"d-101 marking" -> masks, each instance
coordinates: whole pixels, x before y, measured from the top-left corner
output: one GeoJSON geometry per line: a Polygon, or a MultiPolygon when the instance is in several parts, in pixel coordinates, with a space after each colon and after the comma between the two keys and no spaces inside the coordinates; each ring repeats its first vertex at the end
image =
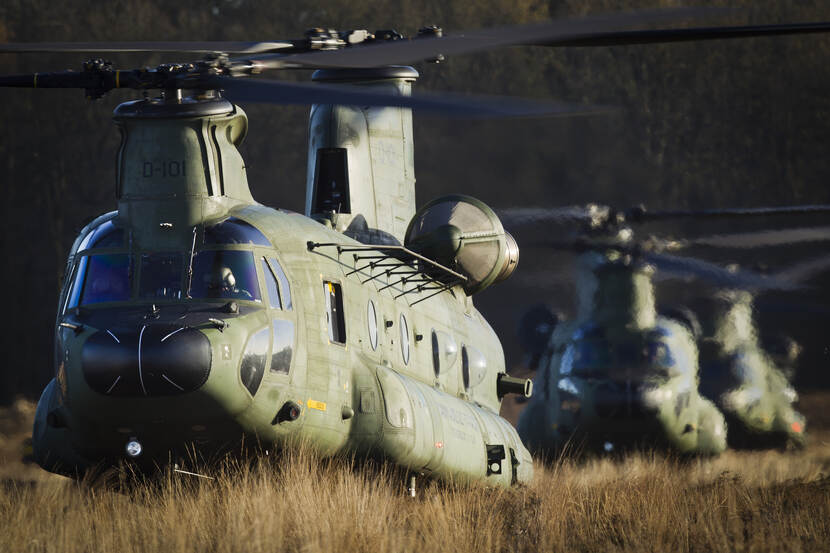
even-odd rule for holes
{"type": "Polygon", "coordinates": [[[186,166],[184,161],[168,160],[164,161],[143,161],[142,166],[142,175],[145,178],[162,177],[186,177],[186,166]]]}

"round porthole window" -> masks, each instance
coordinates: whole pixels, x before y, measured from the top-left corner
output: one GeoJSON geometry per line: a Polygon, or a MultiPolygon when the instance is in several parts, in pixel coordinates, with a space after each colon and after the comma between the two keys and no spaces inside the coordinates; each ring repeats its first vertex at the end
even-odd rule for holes
{"type": "Polygon", "coordinates": [[[410,351],[409,352],[410,343],[407,320],[403,314],[400,315],[401,349],[404,364],[408,364],[410,351]]]}
{"type": "Polygon", "coordinates": [[[369,339],[372,350],[376,350],[378,343],[378,328],[376,308],[373,301],[369,300],[367,307],[367,320],[369,339]]]}

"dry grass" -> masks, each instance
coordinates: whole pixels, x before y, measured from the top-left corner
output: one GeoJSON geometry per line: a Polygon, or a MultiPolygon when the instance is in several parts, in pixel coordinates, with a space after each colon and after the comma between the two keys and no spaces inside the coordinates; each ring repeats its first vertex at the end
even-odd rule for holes
{"type": "MultiPolygon", "coordinates": [[[[79,484],[58,477],[0,466],[0,551],[346,551],[351,552],[420,551],[805,551],[830,550],[830,433],[820,428],[805,452],[728,453],[717,459],[682,463],[655,454],[636,454],[619,461],[599,460],[578,464],[566,459],[551,467],[537,466],[537,476],[529,487],[513,489],[460,488],[432,483],[424,486],[415,500],[406,497],[404,475],[388,467],[358,466],[344,459],[320,460],[307,453],[298,452],[252,465],[235,464],[216,470],[216,482],[170,475],[161,484],[140,483],[124,494],[91,483],[79,484]]],[[[814,406],[822,408],[830,397],[826,393],[814,406]]]]}

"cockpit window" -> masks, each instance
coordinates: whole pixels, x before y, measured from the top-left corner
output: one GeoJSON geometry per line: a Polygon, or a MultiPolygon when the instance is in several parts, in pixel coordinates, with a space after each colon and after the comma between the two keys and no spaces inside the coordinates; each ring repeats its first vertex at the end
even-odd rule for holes
{"type": "Polygon", "coordinates": [[[218,250],[198,252],[194,257],[190,296],[194,298],[222,298],[261,301],[261,296],[258,283],[253,253],[248,251],[236,251],[218,250]]]}
{"type": "Polygon", "coordinates": [[[292,310],[292,303],[290,285],[285,273],[275,257],[269,257],[267,261],[268,264],[278,278],[280,283],[282,303],[285,310],[292,310]]]}
{"type": "Polygon", "coordinates": [[[139,297],[146,298],[181,299],[182,292],[183,254],[179,253],[155,253],[151,254],[142,254],[141,259],[141,269],[139,297]]]}
{"type": "Polygon", "coordinates": [[[130,296],[130,267],[129,254],[106,254],[100,255],[85,256],[80,259],[67,306],[68,308],[97,303],[128,300],[130,296]]]}
{"type": "Polygon", "coordinates": [[[261,260],[267,287],[270,307],[276,309],[282,309],[281,301],[277,282],[264,256],[261,260]]]}
{"type": "Polygon", "coordinates": [[[248,244],[272,247],[270,241],[265,237],[263,233],[250,224],[235,217],[231,217],[223,221],[210,226],[206,226],[204,230],[204,245],[220,245],[233,244],[244,245],[248,244]]]}
{"type": "Polygon", "coordinates": [[[115,227],[111,221],[107,221],[97,227],[85,237],[79,246],[78,251],[81,251],[94,248],[122,247],[124,242],[124,229],[115,227]]]}
{"type": "MultiPolygon", "coordinates": [[[[132,296],[133,273],[138,275],[138,299],[185,299],[185,287],[190,284],[190,297],[203,299],[222,298],[261,301],[262,296],[259,287],[254,260],[253,252],[237,250],[199,251],[193,258],[192,277],[188,278],[186,269],[190,259],[190,253],[174,252],[132,254],[126,253],[79,255],[71,279],[72,283],[66,298],[65,309],[71,309],[82,305],[129,300],[132,296]]],[[[273,287],[278,290],[277,279],[271,274],[273,287]]],[[[267,262],[262,258],[265,270],[267,262]]],[[[279,300],[282,293],[274,297],[279,300]]]]}

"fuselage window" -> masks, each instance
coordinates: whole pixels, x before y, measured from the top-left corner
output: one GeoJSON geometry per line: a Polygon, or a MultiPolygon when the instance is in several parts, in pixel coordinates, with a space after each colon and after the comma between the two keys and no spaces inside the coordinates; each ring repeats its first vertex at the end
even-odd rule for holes
{"type": "Polygon", "coordinates": [[[405,317],[402,313],[400,316],[401,342],[401,350],[404,364],[408,364],[410,355],[410,342],[408,325],[405,317]]]}
{"type": "Polygon", "coordinates": [[[432,355],[433,364],[434,372],[435,376],[438,377],[441,369],[440,364],[440,353],[438,337],[434,329],[431,333],[432,355]]]}
{"type": "Polygon", "coordinates": [[[277,319],[273,321],[273,344],[270,371],[280,373],[289,374],[293,351],[294,335],[294,326],[293,321],[277,319]]]}
{"type": "Polygon", "coordinates": [[[276,279],[264,256],[261,260],[267,288],[268,292],[269,302],[270,307],[274,309],[282,309],[278,285],[276,279]]]}
{"type": "Polygon", "coordinates": [[[255,395],[264,375],[264,371],[267,359],[269,340],[269,329],[265,327],[250,337],[243,353],[240,368],[240,375],[243,385],[247,388],[251,395],[255,395]]]}
{"type": "Polygon", "coordinates": [[[469,391],[470,385],[470,378],[469,361],[468,354],[466,346],[462,346],[461,354],[462,358],[462,380],[463,386],[465,391],[469,391]]]}
{"type": "Polygon", "coordinates": [[[483,353],[473,347],[465,347],[466,361],[465,381],[464,383],[465,389],[474,388],[483,382],[487,374],[487,360],[483,353]]]}
{"type": "Polygon", "coordinates": [[[204,245],[211,245],[236,244],[242,245],[247,244],[271,247],[270,241],[266,238],[262,232],[250,224],[240,219],[233,217],[229,218],[210,226],[206,226],[204,230],[204,245]]]}
{"type": "Polygon", "coordinates": [[[367,307],[367,317],[368,331],[371,348],[376,351],[378,342],[378,329],[376,308],[372,300],[369,300],[367,307]]]}
{"type": "Polygon", "coordinates": [[[121,254],[108,254],[85,256],[80,259],[75,279],[67,306],[68,308],[97,303],[116,301],[124,301],[130,299],[130,258],[127,253],[121,254]]]}
{"type": "Polygon", "coordinates": [[[451,368],[455,364],[458,354],[458,346],[454,338],[449,334],[443,331],[437,330],[433,330],[433,363],[436,371],[436,375],[441,371],[446,371],[451,368]]]}
{"type": "Polygon", "coordinates": [[[261,301],[261,296],[257,279],[253,253],[248,251],[211,250],[198,252],[194,259],[190,296],[194,298],[222,298],[261,301]]]}
{"type": "Polygon", "coordinates": [[[155,253],[141,255],[141,268],[139,297],[146,298],[180,299],[182,294],[183,257],[181,253],[155,253]]]}
{"type": "Polygon", "coordinates": [[[343,308],[342,288],[340,284],[327,281],[323,282],[326,301],[327,317],[329,340],[334,343],[346,344],[346,335],[345,320],[343,308]]]}
{"type": "Polygon", "coordinates": [[[289,282],[279,262],[273,257],[269,257],[267,261],[278,280],[280,284],[283,309],[288,310],[293,309],[289,282]]]}

